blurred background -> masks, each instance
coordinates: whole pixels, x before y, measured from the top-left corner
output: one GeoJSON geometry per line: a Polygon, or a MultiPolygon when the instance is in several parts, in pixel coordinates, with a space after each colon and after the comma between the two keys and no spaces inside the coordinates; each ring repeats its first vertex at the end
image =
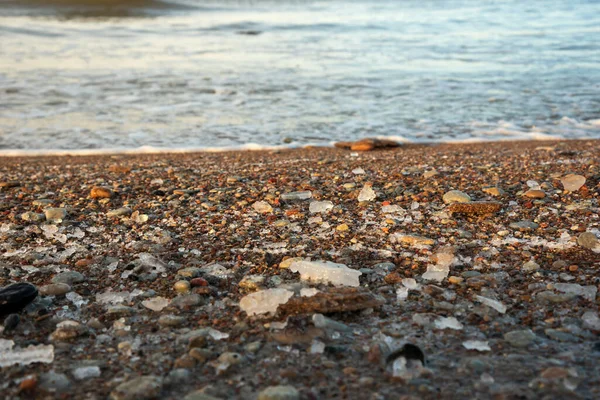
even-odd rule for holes
{"type": "Polygon", "coordinates": [[[388,136],[407,141],[455,141],[600,137],[600,1],[566,0],[415,0],[241,1],[171,0],[0,0],[0,149],[129,149],[147,146],[166,148],[232,147],[254,143],[262,145],[327,144],[334,140],[349,140],[371,136],[388,136]]]}

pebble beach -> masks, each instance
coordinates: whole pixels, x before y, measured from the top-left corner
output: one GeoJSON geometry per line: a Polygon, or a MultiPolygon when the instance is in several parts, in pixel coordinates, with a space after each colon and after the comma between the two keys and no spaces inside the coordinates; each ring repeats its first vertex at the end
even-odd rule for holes
{"type": "Polygon", "coordinates": [[[212,153],[15,157],[0,157],[0,357],[0,392],[5,399],[257,399],[261,400],[332,399],[600,399],[600,321],[598,303],[600,256],[600,140],[570,140],[447,144],[410,144],[367,151],[325,147],[212,153]]]}

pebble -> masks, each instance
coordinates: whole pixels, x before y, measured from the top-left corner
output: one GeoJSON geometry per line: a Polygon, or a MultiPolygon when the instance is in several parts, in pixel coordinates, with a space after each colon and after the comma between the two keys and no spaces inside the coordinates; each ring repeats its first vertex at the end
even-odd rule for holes
{"type": "Polygon", "coordinates": [[[515,347],[522,348],[529,346],[536,339],[536,335],[529,329],[524,330],[517,330],[508,332],[504,334],[504,339],[510,344],[515,347]]]}
{"type": "Polygon", "coordinates": [[[522,266],[522,270],[526,272],[531,273],[536,271],[540,269],[540,266],[533,260],[526,263],[522,266]]]}
{"type": "Polygon", "coordinates": [[[50,371],[43,374],[40,377],[38,385],[41,389],[48,391],[52,393],[61,393],[68,392],[71,388],[71,382],[66,375],[62,373],[58,373],[54,371],[50,371]]]}
{"type": "Polygon", "coordinates": [[[447,192],[443,195],[443,199],[444,203],[448,204],[457,203],[466,203],[471,201],[471,197],[467,194],[461,191],[457,190],[452,190],[447,192]]]}
{"type": "Polygon", "coordinates": [[[510,223],[510,228],[515,229],[522,231],[536,230],[540,225],[536,223],[531,221],[525,220],[522,221],[510,223]]]}
{"type": "Polygon", "coordinates": [[[361,202],[367,202],[372,201],[376,199],[377,195],[370,185],[364,185],[364,186],[361,190],[358,196],[358,201],[361,202]]]}
{"type": "Polygon", "coordinates": [[[70,285],[83,282],[86,280],[85,276],[79,272],[75,271],[64,271],[66,272],[61,272],[57,274],[52,278],[52,282],[57,284],[60,283],[70,285]]]}
{"type": "Polygon", "coordinates": [[[177,275],[186,278],[194,278],[199,277],[202,273],[201,269],[196,267],[187,267],[189,268],[184,268],[177,271],[177,275]]]}
{"type": "Polygon", "coordinates": [[[545,197],[546,197],[546,193],[544,191],[537,189],[531,189],[522,194],[526,197],[536,199],[541,199],[545,197]]]}
{"type": "Polygon", "coordinates": [[[175,297],[171,302],[171,306],[176,307],[180,309],[188,309],[200,306],[204,304],[203,298],[199,295],[194,293],[195,294],[182,295],[175,297]]]}
{"type": "Polygon", "coordinates": [[[503,204],[498,202],[484,201],[473,201],[475,202],[459,203],[453,203],[448,206],[448,210],[452,213],[482,215],[489,214],[493,214],[501,210],[503,204]]]}
{"type": "Polygon", "coordinates": [[[114,194],[112,190],[106,187],[105,187],[96,186],[91,189],[90,193],[90,197],[94,199],[112,198],[113,194],[114,194]]]}
{"type": "Polygon", "coordinates": [[[300,192],[295,192],[285,193],[280,195],[280,199],[284,201],[292,201],[307,200],[311,198],[312,198],[312,192],[310,191],[298,191],[300,192]]]}
{"type": "Polygon", "coordinates": [[[18,314],[9,314],[5,319],[3,323],[5,332],[8,332],[15,329],[18,325],[20,321],[20,318],[18,314]]]}
{"type": "Polygon", "coordinates": [[[265,201],[257,201],[252,206],[254,210],[260,213],[271,213],[273,210],[272,206],[267,202],[265,201]]]}
{"type": "Polygon", "coordinates": [[[175,327],[183,325],[186,321],[186,318],[180,316],[172,315],[168,314],[170,315],[161,315],[157,321],[160,326],[167,327],[175,327]]]}
{"type": "Polygon", "coordinates": [[[407,244],[413,246],[429,246],[435,244],[435,240],[428,238],[419,236],[399,234],[394,234],[389,236],[392,243],[400,243],[407,244]]]}
{"type": "Polygon", "coordinates": [[[202,392],[201,390],[197,391],[196,391],[189,393],[185,396],[184,396],[183,400],[220,400],[222,399],[207,394],[202,392]]]}
{"type": "Polygon", "coordinates": [[[544,333],[550,338],[557,341],[562,342],[578,342],[579,340],[576,336],[570,333],[555,329],[554,329],[549,328],[544,330],[544,333]]]}
{"type": "Polygon", "coordinates": [[[0,315],[6,315],[17,312],[24,308],[38,296],[38,289],[33,285],[23,282],[13,284],[0,288],[0,315]]]}
{"type": "Polygon", "coordinates": [[[72,372],[72,374],[76,380],[87,380],[92,378],[96,378],[101,376],[101,369],[97,366],[88,366],[84,367],[75,368],[72,372]]]}
{"type": "Polygon", "coordinates": [[[158,398],[162,387],[162,381],[161,377],[149,375],[150,376],[143,376],[121,383],[111,392],[110,396],[112,400],[148,400],[158,398]]]}
{"type": "Polygon", "coordinates": [[[493,186],[495,187],[484,187],[482,190],[483,192],[496,197],[500,196],[504,196],[506,193],[503,189],[493,186]]]}
{"type": "Polygon", "coordinates": [[[59,222],[63,221],[66,217],[67,213],[66,209],[62,208],[49,208],[44,211],[46,220],[50,222],[59,222]]]}
{"type": "Polygon", "coordinates": [[[578,190],[585,184],[586,180],[585,176],[573,174],[568,174],[561,179],[561,182],[565,190],[570,192],[574,192],[578,190]]]}
{"type": "Polygon", "coordinates": [[[106,213],[107,216],[111,218],[114,217],[127,216],[131,214],[132,212],[131,208],[126,207],[122,207],[120,208],[111,210],[106,213]]]}
{"type": "Polygon", "coordinates": [[[175,291],[179,293],[186,293],[190,291],[191,285],[189,281],[182,280],[175,282],[174,286],[173,286],[175,291]]]}
{"type": "Polygon", "coordinates": [[[327,212],[332,209],[334,205],[331,201],[312,201],[309,205],[309,212],[312,213],[323,213],[327,212]]]}
{"type": "Polygon", "coordinates": [[[45,214],[38,213],[32,212],[26,212],[22,214],[21,215],[21,219],[25,221],[40,222],[45,220],[46,218],[45,214]]]}
{"type": "Polygon", "coordinates": [[[142,301],[142,305],[147,308],[151,310],[159,312],[169,305],[170,301],[170,300],[163,297],[157,296],[159,297],[155,297],[142,301]]]}
{"type": "Polygon", "coordinates": [[[87,333],[87,326],[83,325],[76,321],[67,320],[61,322],[57,325],[56,330],[50,335],[50,339],[54,341],[64,341],[72,339],[80,336],[87,333]]]}
{"type": "Polygon", "coordinates": [[[577,241],[578,245],[587,249],[594,250],[600,248],[600,243],[598,239],[594,233],[590,232],[583,232],[578,236],[577,241]]]}
{"type": "Polygon", "coordinates": [[[298,390],[292,386],[270,386],[260,392],[258,396],[258,400],[300,400],[300,394],[298,390]]]}
{"type": "Polygon", "coordinates": [[[71,291],[71,287],[67,284],[63,283],[53,283],[55,284],[50,284],[42,286],[38,289],[40,294],[46,296],[62,296],[71,291]]]}

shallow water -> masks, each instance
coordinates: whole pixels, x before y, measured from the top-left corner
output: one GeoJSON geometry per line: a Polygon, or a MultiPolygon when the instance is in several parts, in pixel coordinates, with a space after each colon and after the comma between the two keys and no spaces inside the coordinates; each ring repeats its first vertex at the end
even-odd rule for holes
{"type": "Polygon", "coordinates": [[[549,0],[545,1],[432,0],[380,1],[358,0],[305,1],[97,0],[0,0],[0,149],[85,149],[154,147],[167,148],[229,147],[255,143],[263,145],[326,143],[370,136],[392,136],[409,141],[450,141],[600,137],[600,1],[549,0]]]}

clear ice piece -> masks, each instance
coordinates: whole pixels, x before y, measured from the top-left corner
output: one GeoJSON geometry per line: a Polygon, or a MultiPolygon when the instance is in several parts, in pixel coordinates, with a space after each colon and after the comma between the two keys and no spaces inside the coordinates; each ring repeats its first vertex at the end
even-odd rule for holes
{"type": "Polygon", "coordinates": [[[507,308],[504,304],[496,300],[495,300],[485,297],[479,295],[475,295],[475,299],[485,305],[494,309],[500,313],[504,314],[506,312],[507,308]]]}
{"type": "Polygon", "coordinates": [[[292,297],[294,293],[286,289],[277,288],[273,289],[268,289],[252,293],[242,298],[239,304],[241,309],[249,315],[271,313],[275,313],[279,305],[284,304],[292,297]]]}
{"type": "Polygon", "coordinates": [[[440,317],[434,321],[434,324],[435,328],[440,329],[448,329],[459,330],[463,329],[463,325],[454,317],[440,317]]]}
{"type": "Polygon", "coordinates": [[[292,192],[281,194],[280,198],[284,201],[306,200],[312,198],[312,192],[310,191],[299,191],[297,192],[292,192]]]}
{"type": "Polygon", "coordinates": [[[310,213],[322,213],[327,212],[333,208],[333,203],[330,201],[312,201],[309,206],[309,209],[310,213]]]}
{"type": "Polygon", "coordinates": [[[170,304],[170,300],[166,298],[158,296],[159,297],[155,297],[142,301],[142,305],[147,308],[154,311],[161,311],[170,304]]]}
{"type": "Polygon", "coordinates": [[[466,349],[471,350],[476,350],[481,352],[490,351],[491,351],[491,349],[487,341],[472,340],[468,340],[468,341],[463,342],[463,345],[466,349]]]}
{"type": "Polygon", "coordinates": [[[555,289],[559,291],[567,294],[571,294],[581,296],[586,299],[592,302],[595,301],[598,289],[595,285],[583,286],[578,284],[566,283],[556,283],[554,285],[555,289]]]}
{"type": "Polygon", "coordinates": [[[0,367],[5,367],[18,364],[19,365],[27,365],[38,362],[43,363],[51,363],[54,359],[54,349],[53,345],[31,345],[25,348],[14,348],[14,342],[11,340],[0,339],[0,367]]]}
{"type": "Polygon", "coordinates": [[[290,265],[290,270],[293,272],[300,272],[302,280],[308,280],[321,283],[330,283],[334,285],[352,286],[355,287],[359,286],[359,276],[363,274],[359,271],[348,268],[346,265],[327,261],[323,262],[319,261],[296,261],[290,265]]]}
{"type": "Polygon", "coordinates": [[[365,185],[360,192],[358,196],[358,201],[361,202],[370,201],[374,200],[377,196],[375,192],[370,185],[365,185]]]}

